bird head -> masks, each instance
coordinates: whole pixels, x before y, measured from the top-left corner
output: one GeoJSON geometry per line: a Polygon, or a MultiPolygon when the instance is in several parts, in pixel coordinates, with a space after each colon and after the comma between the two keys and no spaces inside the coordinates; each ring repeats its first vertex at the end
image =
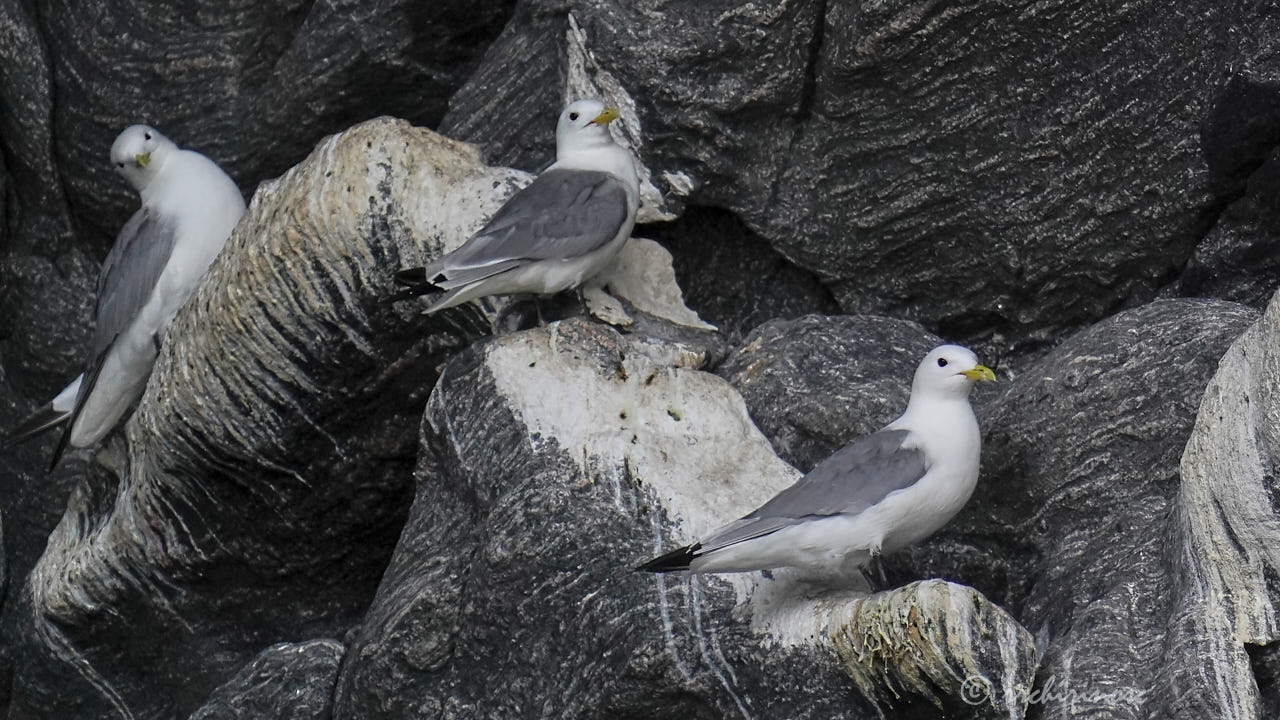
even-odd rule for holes
{"type": "Polygon", "coordinates": [[[134,125],[125,129],[115,140],[110,151],[110,159],[114,168],[139,192],[146,188],[163,167],[171,154],[177,149],[173,142],[150,126],[142,125],[134,125]]]}
{"type": "Polygon", "coordinates": [[[617,109],[605,106],[601,101],[593,99],[582,99],[574,102],[565,107],[558,120],[556,135],[558,155],[585,149],[598,145],[614,143],[607,125],[620,116],[617,109]]]}
{"type": "Polygon", "coordinates": [[[912,387],[913,396],[918,395],[967,397],[976,382],[995,381],[994,372],[978,362],[976,355],[966,348],[955,345],[942,345],[931,350],[921,362],[916,371],[912,387]]]}

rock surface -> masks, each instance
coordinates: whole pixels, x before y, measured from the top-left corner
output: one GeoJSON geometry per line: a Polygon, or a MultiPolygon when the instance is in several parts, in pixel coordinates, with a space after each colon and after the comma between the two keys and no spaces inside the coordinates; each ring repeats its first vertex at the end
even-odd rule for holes
{"type": "Polygon", "coordinates": [[[91,706],[81,717],[173,717],[188,714],[260,649],[288,638],[343,635],[367,607],[405,516],[417,420],[442,354],[487,331],[488,323],[472,309],[427,320],[412,308],[385,304],[390,287],[386,270],[463,241],[509,192],[518,174],[482,166],[473,149],[396,121],[382,120],[364,124],[320,144],[309,160],[260,192],[204,283],[176,319],[138,411],[128,425],[128,453],[112,458],[113,472],[94,464],[77,481],[65,513],[17,601],[6,604],[7,625],[24,639],[24,662],[16,663],[11,715],[44,717],[91,706]],[[156,638],[155,642],[118,642],[121,637],[156,638]]]}
{"type": "MultiPolygon", "coordinates": [[[[495,3],[122,3],[0,0],[0,422],[9,425],[80,370],[99,260],[137,200],[101,160],[122,125],[145,119],[225,166],[255,202],[230,251],[179,320],[137,416],[94,460],[80,455],[46,477],[47,443],[8,451],[0,467],[3,591],[0,619],[0,710],[12,718],[167,718],[271,705],[304,685],[321,717],[327,682],[336,717],[535,716],[843,717],[965,715],[1011,717],[1269,717],[1280,703],[1275,604],[1275,308],[1229,351],[1203,399],[1220,357],[1257,314],[1229,303],[1149,298],[1206,295],[1264,307],[1279,283],[1275,197],[1280,120],[1277,14],[1266,4],[1179,3],[977,2],[505,0],[495,3]],[[938,338],[967,342],[1000,368],[1001,384],[974,397],[987,437],[979,492],[951,526],[888,563],[891,593],[801,598],[785,573],[697,581],[637,576],[623,569],[750,507],[796,476],[774,451],[801,469],[897,413],[914,360],[938,338]],[[619,329],[579,319],[473,344],[531,323],[525,308],[501,299],[424,320],[413,303],[387,307],[388,273],[452,247],[552,156],[551,120],[566,97],[599,94],[620,106],[619,136],[643,163],[642,233],[670,248],[683,296],[667,285],[667,257],[638,242],[643,283],[622,272],[587,304],[619,329]],[[335,139],[321,136],[388,112],[482,146],[465,148],[392,120],[357,126],[335,139]],[[970,669],[990,681],[993,703],[968,706],[964,695],[970,669]],[[700,331],[682,299],[722,332],[700,331]],[[872,631],[894,652],[867,654],[872,631]],[[265,671],[282,682],[254,689],[265,671]]],[[[575,298],[557,299],[552,318],[579,312],[575,298]]]]}
{"type": "Polygon", "coordinates": [[[1182,481],[1171,523],[1176,543],[1168,552],[1181,562],[1173,566],[1179,591],[1169,600],[1167,635],[1160,649],[1172,671],[1162,675],[1155,692],[1175,697],[1171,709],[1179,717],[1206,716],[1252,718],[1271,717],[1277,705],[1274,644],[1280,637],[1276,605],[1280,598],[1275,579],[1280,567],[1280,507],[1275,488],[1280,464],[1280,304],[1273,299],[1262,319],[1229,348],[1204,396],[1180,465],[1182,481]]]}
{"type": "Polygon", "coordinates": [[[111,169],[106,156],[115,135],[133,122],[153,123],[181,146],[201,151],[222,165],[246,193],[300,161],[322,137],[378,115],[393,114],[433,127],[444,116],[450,94],[462,84],[513,11],[514,0],[481,4],[451,1],[426,5],[398,0],[369,3],[307,3],[294,0],[221,4],[138,1],[125,3],[4,0],[0,8],[0,146],[13,179],[6,225],[11,238],[0,261],[0,287],[7,312],[0,316],[0,349],[10,361],[11,389],[43,402],[80,370],[99,262],[138,202],[136,195],[111,169]]]}
{"type": "Polygon", "coordinates": [[[1036,648],[1029,633],[1008,614],[971,588],[931,579],[856,601],[847,611],[847,618],[833,636],[838,652],[855,684],[883,716],[902,718],[965,717],[1021,718],[1031,697],[1037,658],[1036,648]]]}
{"type": "Polygon", "coordinates": [[[208,701],[191,716],[191,720],[325,720],[332,717],[333,688],[345,647],[334,640],[317,640],[298,644],[283,643],[266,649],[227,683],[213,691],[208,701]]]}
{"type": "MultiPolygon", "coordinates": [[[[891,580],[901,582],[924,577],[945,578],[970,585],[1007,610],[1032,632],[1044,657],[1040,661],[1029,717],[1064,718],[1086,710],[1166,717],[1223,716],[1166,685],[1170,673],[1210,695],[1225,650],[1203,647],[1175,658],[1163,653],[1182,632],[1170,618],[1175,598],[1188,594],[1199,580],[1178,572],[1191,531],[1170,519],[1185,508],[1212,508],[1213,503],[1180,500],[1190,482],[1179,476],[1179,459],[1196,421],[1200,398],[1223,353],[1257,316],[1253,310],[1230,302],[1170,299],[1128,311],[1077,334],[1011,379],[1002,377],[997,392],[974,393],[984,437],[983,467],[977,491],[960,515],[931,539],[887,561],[891,580]]],[[[851,423],[846,405],[820,400],[865,385],[869,359],[811,360],[814,346],[841,348],[832,354],[850,359],[866,330],[853,319],[804,319],[766,325],[724,364],[756,415],[768,417],[773,425],[762,425],[777,447],[788,448],[813,428],[841,428],[851,423]],[[751,384],[743,365],[774,381],[751,384]],[[807,362],[828,372],[803,372],[807,362]]],[[[826,446],[815,443],[813,457],[826,446]]]]}
{"type": "MultiPolygon", "coordinates": [[[[911,661],[874,653],[853,637],[865,629],[843,595],[817,609],[780,574],[771,579],[757,574],[689,579],[636,573],[630,568],[657,552],[754,507],[796,478],[795,472],[773,455],[728,383],[699,369],[705,354],[695,346],[657,344],[572,319],[477,345],[448,363],[428,404],[415,505],[381,588],[354,642],[340,681],[335,717],[658,717],[863,717],[872,710],[855,694],[836,657],[888,673],[911,661]]],[[[860,606],[871,615],[881,606],[919,607],[918,642],[950,643],[958,656],[923,661],[927,670],[944,672],[956,662],[969,663],[988,676],[1028,686],[1034,669],[1031,637],[1009,620],[978,624],[963,609],[971,591],[955,588],[956,603],[937,602],[950,591],[914,587],[899,591],[898,600],[875,595],[860,606]],[[976,627],[997,631],[983,655],[953,638],[976,627]]],[[[901,689],[904,695],[944,693],[961,705],[956,687],[901,689]]],[[[872,686],[865,670],[856,677],[872,686]]]]}
{"type": "Polygon", "coordinates": [[[650,227],[657,238],[672,252],[678,279],[688,305],[735,342],[764,322],[780,318],[792,318],[814,313],[833,314],[838,312],[838,305],[815,275],[793,265],[771,248],[766,240],[750,230],[736,217],[728,212],[702,208],[689,208],[679,220],[650,227]]]}
{"type": "Polygon", "coordinates": [[[742,395],[757,426],[769,437],[777,454],[805,472],[855,438],[874,432],[896,418],[906,408],[911,380],[921,358],[943,341],[914,323],[875,316],[812,316],[792,320],[768,322],[751,333],[717,370],[742,395]]]}
{"type": "Polygon", "coordinates": [[[1258,317],[1253,309],[1217,300],[1158,301],[1120,314],[1075,335],[1024,372],[1004,393],[979,410],[986,429],[982,480],[966,510],[931,543],[917,548],[921,573],[969,583],[1012,612],[1036,637],[1043,650],[1038,687],[1077,695],[1073,701],[1039,702],[1032,717],[1065,718],[1093,711],[1176,718],[1189,717],[1177,694],[1162,685],[1170,673],[1205,673],[1216,662],[1212,655],[1174,659],[1159,650],[1176,631],[1169,621],[1170,602],[1191,590],[1175,569],[1183,562],[1175,540],[1186,532],[1169,520],[1176,513],[1180,488],[1179,459],[1190,434],[1204,390],[1228,346],[1258,317]]]}
{"type": "Polygon", "coordinates": [[[1280,234],[1276,230],[1280,225],[1280,150],[1273,150],[1265,163],[1249,176],[1244,196],[1229,205],[1218,218],[1216,224],[1197,248],[1172,290],[1178,295],[1223,298],[1263,309],[1280,285],[1280,234]]]}
{"type": "Polygon", "coordinates": [[[671,5],[655,1],[601,0],[568,4],[530,3],[522,7],[457,96],[444,125],[451,134],[495,147],[497,161],[525,166],[521,149],[548,143],[531,125],[487,123],[483,118],[519,114],[524,107],[547,113],[561,99],[526,75],[563,64],[576,41],[588,60],[568,65],[569,85],[605,88],[634,113],[627,126],[669,211],[693,204],[729,209],[795,264],[821,277],[845,312],[886,314],[913,319],[953,339],[992,339],[1005,346],[1052,342],[1059,334],[1144,301],[1177,276],[1221,209],[1241,192],[1248,169],[1270,151],[1265,123],[1275,114],[1260,91],[1275,44],[1253,30],[1267,19],[1265,11],[1198,0],[1172,19],[1160,2],[1136,1],[1115,9],[1070,0],[999,5],[975,2],[937,6],[913,0],[856,5],[822,2],[671,5]],[[1218,79],[1247,72],[1258,89],[1253,105],[1231,118],[1239,93],[1218,79]]]}

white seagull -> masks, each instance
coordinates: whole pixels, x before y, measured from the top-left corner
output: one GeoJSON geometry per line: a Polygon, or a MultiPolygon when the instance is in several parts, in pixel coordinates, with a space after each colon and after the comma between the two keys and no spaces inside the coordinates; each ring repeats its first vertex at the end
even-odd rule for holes
{"type": "Polygon", "coordinates": [[[867,566],[872,559],[923,540],[950,520],[971,496],[978,478],[981,441],[979,426],[967,398],[975,381],[994,381],[994,373],[964,347],[944,344],[928,353],[915,372],[910,398],[903,414],[880,431],[858,439],[827,458],[804,477],[749,514],[709,533],[699,541],[651,560],[637,569],[657,572],[687,570],[694,573],[740,572],[789,567],[826,577],[847,576],[867,566]]]}
{"type": "Polygon", "coordinates": [[[396,281],[409,287],[408,296],[444,291],[426,310],[428,314],[483,296],[506,294],[549,295],[578,286],[604,268],[615,257],[631,234],[639,202],[639,181],[630,152],[613,141],[607,125],[618,117],[618,111],[588,98],[571,103],[561,112],[556,129],[557,160],[530,184],[513,195],[482,228],[463,245],[424,267],[403,270],[396,274],[396,281]]]}
{"type": "Polygon", "coordinates": [[[95,311],[95,331],[87,352],[85,372],[14,430],[5,441],[8,446],[62,424],[65,430],[49,466],[53,469],[67,446],[90,447],[111,432],[144,390],[166,330],[179,308],[194,290],[244,212],[246,205],[235,183],[215,163],[199,153],[181,149],[149,125],[134,125],[124,130],[112,144],[110,162],[140,195],[141,206],[120,231],[99,275],[95,311]]]}

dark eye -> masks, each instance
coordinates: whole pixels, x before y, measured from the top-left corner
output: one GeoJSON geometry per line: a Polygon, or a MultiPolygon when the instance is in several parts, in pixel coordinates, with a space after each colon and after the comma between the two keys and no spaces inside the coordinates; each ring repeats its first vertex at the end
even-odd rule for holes
{"type": "Polygon", "coordinates": [[[125,165],[125,163],[124,162],[120,162],[116,164],[119,168],[123,168],[125,165]]]}
{"type": "Polygon", "coordinates": [[[576,121],[580,115],[576,112],[571,112],[569,116],[569,117],[571,121],[576,121]]]}
{"type": "Polygon", "coordinates": [[[151,140],[152,138],[151,134],[147,131],[144,135],[145,140],[151,140]]]}
{"type": "Polygon", "coordinates": [[[945,367],[949,364],[946,358],[939,358],[937,361],[937,365],[940,367],[945,367]]]}

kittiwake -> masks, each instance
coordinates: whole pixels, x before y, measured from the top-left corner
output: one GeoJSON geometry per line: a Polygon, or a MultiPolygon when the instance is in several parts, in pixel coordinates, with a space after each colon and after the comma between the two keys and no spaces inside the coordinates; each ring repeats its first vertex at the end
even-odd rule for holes
{"type": "Polygon", "coordinates": [[[561,112],[556,129],[557,160],[527,186],[511,196],[486,225],[461,246],[424,267],[403,270],[396,274],[396,281],[408,287],[408,296],[443,291],[425,311],[429,314],[483,296],[509,294],[548,295],[576,287],[603,269],[619,252],[631,234],[639,202],[639,182],[631,153],[613,141],[607,125],[618,117],[618,111],[590,98],[571,103],[561,112]]]}
{"type": "Polygon", "coordinates": [[[903,414],[881,430],[858,439],[834,453],[805,476],[754,511],[707,534],[698,541],[651,560],[637,569],[657,572],[687,570],[694,573],[740,572],[790,567],[818,577],[847,577],[867,566],[872,559],[923,540],[950,520],[971,496],[978,477],[981,439],[979,427],[968,398],[975,381],[994,381],[994,372],[982,365],[968,348],[945,344],[928,353],[915,371],[909,402],[903,414]]]}
{"type": "Polygon", "coordinates": [[[86,354],[85,372],[13,431],[6,440],[6,446],[24,440],[61,424],[65,429],[49,466],[55,466],[67,446],[88,447],[97,443],[115,427],[144,390],[166,330],[179,308],[194,290],[244,212],[246,205],[235,183],[212,161],[197,152],[181,149],[151,126],[135,125],[123,130],[110,149],[110,162],[140,195],[141,205],[121,230],[99,274],[95,312],[95,329],[86,354]]]}

